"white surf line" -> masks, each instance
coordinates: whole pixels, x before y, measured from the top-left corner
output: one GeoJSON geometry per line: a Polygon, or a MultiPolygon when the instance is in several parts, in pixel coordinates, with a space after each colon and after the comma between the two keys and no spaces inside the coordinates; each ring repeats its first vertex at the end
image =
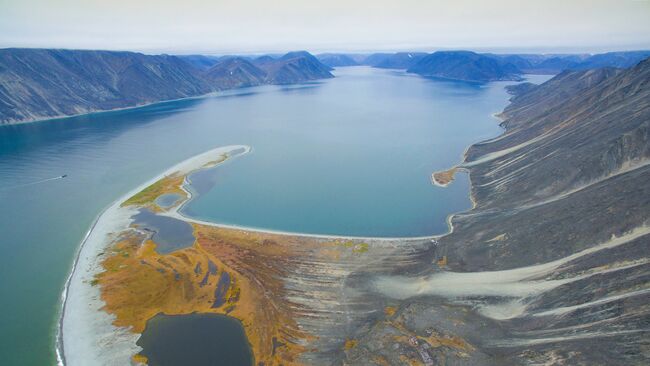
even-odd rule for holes
{"type": "MultiPolygon", "coordinates": [[[[206,168],[214,168],[222,163],[219,163],[209,167],[204,167],[200,165],[196,165],[188,164],[184,174],[186,175],[184,183],[180,188],[186,193],[187,197],[182,203],[168,210],[157,214],[161,216],[166,216],[190,223],[218,228],[244,231],[268,234],[274,234],[288,236],[322,239],[345,240],[362,240],[384,242],[402,241],[403,242],[429,240],[437,239],[441,237],[449,234],[449,232],[441,234],[415,237],[380,237],[320,234],[285,231],[237,225],[219,223],[193,218],[185,215],[181,212],[182,208],[192,200],[193,196],[191,192],[187,187],[191,185],[191,182],[187,180],[190,173],[206,168]]],[[[250,147],[241,155],[251,151],[250,147]]]]}
{"type": "Polygon", "coordinates": [[[192,218],[183,214],[178,211],[179,206],[166,212],[157,213],[161,216],[166,216],[190,223],[218,228],[260,233],[269,234],[275,234],[279,235],[320,239],[359,240],[386,242],[402,241],[403,242],[429,240],[437,239],[449,233],[436,235],[413,237],[381,237],[359,236],[340,235],[328,234],[317,234],[285,231],[245,226],[218,223],[192,218]]]}
{"type": "Polygon", "coordinates": [[[104,305],[98,289],[89,283],[101,269],[101,259],[100,255],[111,242],[111,234],[120,232],[129,227],[134,210],[128,207],[120,207],[123,202],[166,176],[179,172],[185,172],[195,166],[203,166],[234,150],[250,147],[243,145],[236,145],[216,148],[182,162],[168,169],[161,174],[137,187],[112,203],[97,216],[90,229],[80,244],[77,255],[61,296],[63,302],[59,323],[56,354],[58,365],[125,364],[130,364],[130,357],[139,351],[135,343],[138,336],[125,329],[112,326],[113,317],[102,310],[104,305]]]}
{"type": "Polygon", "coordinates": [[[372,283],[377,290],[387,296],[399,299],[404,299],[415,296],[428,295],[437,295],[451,298],[469,296],[493,296],[514,298],[515,300],[507,303],[487,306],[484,315],[505,318],[506,314],[496,307],[503,305],[513,310],[512,317],[520,314],[523,299],[533,295],[539,294],[567,283],[576,281],[600,273],[606,273],[640,265],[639,263],[621,267],[588,273],[569,278],[554,280],[544,280],[543,277],[551,273],[563,265],[577,259],[596,252],[617,247],[650,233],[650,226],[641,226],[619,237],[613,237],[608,241],[557,260],[542,264],[501,271],[467,272],[438,272],[423,278],[415,278],[403,276],[380,276],[372,283]]]}

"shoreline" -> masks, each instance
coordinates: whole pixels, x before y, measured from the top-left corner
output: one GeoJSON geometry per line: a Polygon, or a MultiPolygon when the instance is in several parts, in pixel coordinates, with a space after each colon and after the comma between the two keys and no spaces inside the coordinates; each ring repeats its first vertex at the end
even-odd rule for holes
{"type": "Polygon", "coordinates": [[[212,92],[195,96],[191,96],[173,99],[169,99],[145,103],[122,107],[107,109],[90,110],[85,112],[68,115],[61,115],[46,117],[41,117],[33,119],[4,123],[0,123],[0,129],[4,126],[14,126],[48,121],[52,120],[52,121],[91,115],[115,112],[125,111],[166,103],[188,100],[207,98],[213,96],[217,96],[220,91],[212,92]]]}
{"type": "MultiPolygon", "coordinates": [[[[173,166],[157,176],[140,185],[114,201],[110,205],[100,212],[81,242],[75,259],[61,296],[63,300],[61,307],[57,329],[55,349],[57,365],[65,366],[70,359],[65,347],[71,343],[66,341],[69,330],[72,315],[88,318],[102,326],[118,336],[124,334],[129,335],[127,330],[117,328],[112,325],[113,316],[99,311],[88,313],[88,306],[98,306],[96,310],[100,310],[103,302],[99,296],[99,290],[90,285],[84,277],[92,277],[102,267],[96,263],[103,252],[106,237],[110,235],[115,227],[127,227],[133,213],[131,208],[120,206],[124,201],[166,176],[173,173],[186,170],[196,165],[200,166],[211,161],[215,157],[234,150],[243,148],[249,151],[250,147],[243,145],[232,145],[213,149],[190,158],[173,166]],[[78,297],[90,302],[82,304],[81,312],[87,312],[81,315],[71,311],[71,307],[79,306],[78,299],[73,305],[71,295],[75,295],[79,291],[78,297]]],[[[89,323],[83,323],[87,328],[91,328],[89,334],[95,336],[94,340],[85,339],[81,342],[106,341],[115,347],[115,339],[103,340],[101,334],[95,334],[94,329],[89,323]]],[[[126,360],[130,362],[130,354],[126,360]]],[[[137,347],[133,341],[132,345],[137,347]]]]}
{"type": "MultiPolygon", "coordinates": [[[[235,157],[251,152],[251,147],[244,145],[231,145],[213,149],[190,158],[175,165],[123,195],[99,213],[81,242],[61,296],[62,302],[57,328],[55,349],[57,365],[62,366],[68,364],[70,357],[70,323],[75,321],[72,316],[85,317],[92,321],[82,322],[81,328],[86,327],[90,336],[80,342],[92,343],[112,334],[115,337],[104,342],[115,345],[117,338],[123,335],[134,337],[127,330],[118,328],[112,325],[112,316],[101,311],[103,303],[99,295],[99,290],[90,285],[90,279],[102,269],[100,264],[107,238],[119,228],[123,229],[128,226],[134,213],[132,208],[122,206],[122,203],[151,185],[171,174],[178,173],[185,175],[185,180],[182,188],[188,195],[187,199],[166,213],[160,214],[189,222],[214,227],[231,229],[241,231],[320,239],[347,240],[364,240],[382,242],[403,242],[429,240],[434,240],[450,233],[454,226],[448,226],[449,231],[439,235],[416,237],[367,237],[300,233],[221,224],[194,219],[179,213],[180,208],[192,199],[192,194],[186,187],[188,174],[204,168],[214,168],[223,162],[207,167],[205,165],[213,162],[215,157],[243,148],[243,152],[231,157],[235,157]],[[90,325],[98,323],[107,332],[96,334],[91,331],[98,330],[90,325]],[[75,309],[80,306],[78,296],[85,300],[81,309],[75,309]],[[73,304],[74,299],[77,303],[73,304]]],[[[75,354],[76,360],[89,354],[75,354]]],[[[135,339],[127,344],[135,345],[135,339]]],[[[72,338],[72,340],[79,342],[79,338],[72,338]]]]}
{"type": "MultiPolygon", "coordinates": [[[[106,220],[108,214],[122,213],[114,221],[109,220],[108,224],[123,220],[130,220],[131,215],[128,208],[120,207],[122,203],[134,195],[168,175],[174,173],[180,173],[185,175],[184,183],[181,187],[187,194],[187,198],[181,203],[162,215],[172,217],[187,222],[220,228],[251,232],[322,239],[345,240],[362,240],[388,242],[429,240],[434,241],[453,232],[453,217],[463,212],[470,211],[476,207],[476,203],[472,194],[470,178],[470,191],[468,195],[471,202],[471,208],[463,211],[450,214],[446,220],[448,230],[444,233],[417,237],[371,237],[304,233],[215,223],[189,217],[179,212],[193,197],[192,193],[185,187],[189,184],[188,175],[193,171],[205,168],[205,164],[213,161],[214,154],[221,154],[244,148],[246,151],[231,157],[236,157],[253,151],[250,146],[242,145],[230,145],[232,146],[219,147],[197,155],[177,164],[125,194],[99,213],[92,225],[81,242],[75,259],[61,296],[62,302],[56,337],[56,356],[58,365],[65,365],[67,361],[65,336],[66,312],[69,308],[70,292],[75,279],[81,276],[79,267],[84,259],[83,255],[89,250],[88,245],[95,235],[101,235],[107,233],[96,233],[100,229],[106,229],[101,225],[110,226],[101,221],[106,220]],[[211,158],[205,161],[201,159],[211,158]]],[[[462,156],[462,162],[453,168],[469,173],[469,169],[463,166],[467,163],[466,154],[471,146],[503,137],[506,131],[502,129],[502,133],[489,139],[471,144],[465,150],[462,156]]],[[[116,328],[109,323],[116,338],[122,334],[123,329],[116,328]]],[[[436,186],[446,187],[451,181],[443,185],[432,175],[432,181],[436,186]]],[[[497,112],[490,116],[497,120],[502,120],[497,112]]],[[[182,98],[187,99],[205,98],[210,95],[204,95],[196,97],[182,98]]],[[[100,111],[94,113],[107,113],[112,111],[100,111]]],[[[100,269],[95,265],[90,271],[100,269]]],[[[165,103],[170,101],[162,101],[151,104],[165,103]]],[[[139,108],[144,106],[124,108],[127,109],[139,108]]],[[[220,164],[219,163],[206,168],[211,168],[220,164]]],[[[112,318],[105,313],[106,318],[112,318]]],[[[75,285],[81,286],[83,282],[75,285]]],[[[68,118],[73,116],[64,116],[68,118]]]]}
{"type": "Polygon", "coordinates": [[[42,117],[31,119],[4,123],[0,123],[0,128],[14,126],[50,121],[54,121],[85,116],[125,111],[162,104],[183,101],[196,100],[231,95],[236,95],[240,92],[245,93],[248,89],[255,88],[273,86],[278,87],[300,85],[310,82],[321,81],[324,79],[317,79],[315,80],[307,80],[302,82],[284,85],[278,84],[265,84],[213,91],[208,93],[198,95],[172,99],[168,99],[144,103],[128,106],[109,109],[104,109],[90,110],[85,112],[68,115],[61,115],[46,117],[42,117]]]}
{"type": "Polygon", "coordinates": [[[194,218],[184,215],[180,210],[193,199],[193,194],[184,186],[191,183],[187,181],[187,176],[181,189],[186,193],[188,198],[178,205],[165,212],[159,213],[160,216],[165,216],[177,219],[183,221],[202,225],[212,227],[242,231],[300,237],[320,239],[364,240],[373,241],[418,241],[430,239],[436,239],[449,233],[414,237],[383,237],[361,236],[330,234],[322,234],[295,232],[254,227],[229,224],[223,224],[194,218]]]}

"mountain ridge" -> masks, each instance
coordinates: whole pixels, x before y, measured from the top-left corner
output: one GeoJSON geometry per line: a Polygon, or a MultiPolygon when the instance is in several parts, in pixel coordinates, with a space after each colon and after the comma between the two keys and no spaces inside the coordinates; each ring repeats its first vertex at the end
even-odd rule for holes
{"type": "Polygon", "coordinates": [[[169,100],[200,96],[220,90],[265,84],[289,84],[333,77],[328,68],[306,51],[291,52],[278,59],[271,59],[257,64],[240,57],[223,57],[218,59],[207,57],[190,57],[200,66],[195,66],[182,57],[169,55],[147,55],[135,52],[121,51],[0,48],[0,124],[18,123],[133,107],[169,100]],[[208,68],[211,62],[216,63],[208,68]]]}
{"type": "Polygon", "coordinates": [[[423,57],[416,63],[406,70],[407,72],[418,74],[422,76],[474,82],[503,81],[511,80],[518,81],[522,80],[520,75],[522,72],[515,66],[509,63],[499,63],[495,59],[470,51],[439,51],[423,57]]]}

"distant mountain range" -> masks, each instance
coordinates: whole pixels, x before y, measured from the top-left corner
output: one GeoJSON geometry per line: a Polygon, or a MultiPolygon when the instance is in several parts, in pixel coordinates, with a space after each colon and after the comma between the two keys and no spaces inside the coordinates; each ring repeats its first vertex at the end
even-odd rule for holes
{"type": "Polygon", "coordinates": [[[320,62],[330,67],[336,67],[355,66],[360,65],[358,61],[350,55],[340,54],[321,54],[317,56],[317,57],[320,62]]]}
{"type": "Polygon", "coordinates": [[[521,71],[515,66],[510,63],[504,63],[490,57],[469,51],[440,51],[423,57],[412,66],[407,69],[407,72],[414,73],[424,76],[466,81],[483,82],[501,80],[521,80],[521,71]]]}
{"type": "Polygon", "coordinates": [[[239,57],[187,56],[152,55],[130,52],[68,50],[45,49],[0,49],[0,124],[14,123],[136,106],[167,100],[198,96],[220,90],[266,84],[288,84],[333,77],[328,66],[322,64],[308,52],[291,52],[279,58],[266,57],[254,60],[239,57]]]}
{"type": "Polygon", "coordinates": [[[428,54],[421,52],[397,52],[399,53],[385,54],[378,53],[368,58],[368,65],[384,69],[407,69],[416,64],[428,54]]]}
{"type": "Polygon", "coordinates": [[[493,54],[487,53],[481,54],[468,51],[440,51],[430,54],[413,52],[383,53],[376,53],[367,55],[351,54],[336,54],[330,53],[317,56],[322,63],[332,67],[364,65],[380,68],[395,69],[402,69],[413,73],[440,78],[482,82],[500,80],[517,80],[521,74],[557,74],[565,70],[581,70],[605,67],[624,68],[632,67],[644,59],[650,56],[650,51],[636,51],[614,52],[593,55],[585,54],[493,54]],[[356,64],[347,64],[336,62],[343,59],[352,59],[356,64]]]}
{"type": "Polygon", "coordinates": [[[481,54],[469,51],[440,51],[429,54],[413,52],[363,54],[322,54],[316,57],[305,51],[292,52],[279,56],[264,55],[259,57],[188,55],[181,56],[163,55],[148,55],[132,52],[66,50],[52,49],[14,49],[0,49],[0,124],[15,123],[137,106],[167,100],[198,96],[221,90],[268,84],[289,84],[334,77],[331,73],[332,67],[367,65],[379,68],[398,69],[428,77],[475,82],[486,82],[498,80],[520,80],[523,73],[556,74],[566,70],[582,70],[605,67],[628,68],[650,56],[650,51],[613,52],[595,55],[481,54]]]}

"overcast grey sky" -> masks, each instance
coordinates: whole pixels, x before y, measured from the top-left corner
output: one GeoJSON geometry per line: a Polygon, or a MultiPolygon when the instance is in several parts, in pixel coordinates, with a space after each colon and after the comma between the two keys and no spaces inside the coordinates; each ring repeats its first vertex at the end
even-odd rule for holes
{"type": "Polygon", "coordinates": [[[432,50],[450,48],[503,51],[584,52],[629,49],[650,49],[650,0],[511,0],[473,1],[463,0],[445,1],[405,0],[332,0],[310,1],[288,0],[231,0],[0,0],[0,47],[47,47],[132,50],[150,52],[220,54],[224,53],[277,52],[296,49],[306,49],[314,52],[331,51],[432,50]]]}

